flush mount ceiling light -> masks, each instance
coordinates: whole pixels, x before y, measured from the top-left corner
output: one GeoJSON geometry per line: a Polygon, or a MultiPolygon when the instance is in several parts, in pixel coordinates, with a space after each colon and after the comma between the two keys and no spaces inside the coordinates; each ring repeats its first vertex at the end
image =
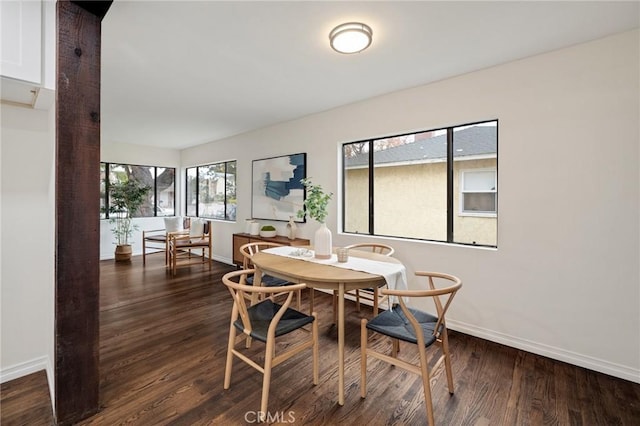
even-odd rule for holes
{"type": "Polygon", "coordinates": [[[351,22],[342,24],[334,28],[329,35],[331,47],[338,52],[346,54],[357,53],[364,50],[371,44],[372,38],[372,29],[366,24],[355,22],[351,22]]]}

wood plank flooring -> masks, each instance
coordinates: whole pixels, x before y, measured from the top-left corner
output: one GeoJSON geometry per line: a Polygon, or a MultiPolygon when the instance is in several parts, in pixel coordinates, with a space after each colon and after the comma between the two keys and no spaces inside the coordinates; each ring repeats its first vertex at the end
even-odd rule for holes
{"type": "MultiPolygon", "coordinates": [[[[100,413],[80,423],[84,425],[240,425],[253,423],[260,404],[261,375],[239,360],[234,361],[231,389],[222,390],[231,298],[219,279],[232,266],[215,263],[211,271],[200,265],[180,270],[174,278],[166,274],[161,255],[148,257],[145,269],[139,256],[130,264],[117,264],[112,261],[101,261],[100,413]]],[[[436,423],[444,425],[636,425],[640,423],[640,385],[451,331],[450,338],[456,395],[448,396],[444,371],[433,372],[432,383],[436,423]]],[[[320,383],[312,386],[311,361],[304,353],[274,369],[269,404],[274,423],[306,425],[424,425],[426,418],[421,383],[417,376],[374,360],[369,361],[368,398],[360,399],[359,318],[371,315],[371,308],[364,306],[359,314],[352,303],[346,304],[346,393],[344,407],[337,406],[337,332],[332,323],[331,296],[316,292],[315,301],[320,323],[320,383]]],[[[40,389],[27,390],[14,381],[2,385],[2,425],[53,424],[48,398],[42,398],[42,388],[46,389],[46,375],[40,389]]],[[[409,345],[402,345],[401,355],[415,360],[415,353],[409,345]]],[[[387,340],[373,337],[373,345],[389,347],[387,340]]],[[[257,341],[252,350],[258,354],[264,347],[257,341]]],[[[305,293],[303,310],[308,306],[305,293]]]]}

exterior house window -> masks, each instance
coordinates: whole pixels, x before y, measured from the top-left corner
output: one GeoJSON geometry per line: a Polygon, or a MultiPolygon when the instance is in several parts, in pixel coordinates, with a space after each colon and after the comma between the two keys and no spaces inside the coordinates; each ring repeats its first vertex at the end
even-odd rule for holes
{"type": "Polygon", "coordinates": [[[497,174],[495,170],[463,170],[461,173],[461,214],[483,216],[496,215],[497,174]]]}
{"type": "Polygon", "coordinates": [[[430,130],[388,137],[347,143],[343,144],[343,191],[342,216],[343,232],[350,233],[496,247],[497,241],[497,120],[430,130]]]}
{"type": "Polygon", "coordinates": [[[106,220],[109,216],[107,206],[111,206],[109,191],[110,186],[117,183],[124,183],[133,179],[143,185],[151,188],[142,205],[134,215],[136,217],[173,216],[175,212],[175,168],[111,163],[102,162],[100,168],[101,218],[106,220]]]}
{"type": "Polygon", "coordinates": [[[236,221],[236,160],[218,163],[186,168],[186,211],[188,216],[209,218],[232,221],[236,221]]]}

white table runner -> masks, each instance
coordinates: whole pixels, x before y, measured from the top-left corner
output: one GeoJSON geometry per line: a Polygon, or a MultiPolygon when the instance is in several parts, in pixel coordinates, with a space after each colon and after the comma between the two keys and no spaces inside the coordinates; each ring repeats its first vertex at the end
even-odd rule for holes
{"type": "Polygon", "coordinates": [[[315,259],[313,250],[302,249],[288,246],[281,246],[263,250],[263,252],[276,255],[293,258],[310,262],[369,273],[382,276],[385,278],[388,288],[393,289],[407,289],[406,269],[403,264],[379,261],[350,255],[347,262],[338,262],[336,254],[332,254],[331,259],[315,259]]]}

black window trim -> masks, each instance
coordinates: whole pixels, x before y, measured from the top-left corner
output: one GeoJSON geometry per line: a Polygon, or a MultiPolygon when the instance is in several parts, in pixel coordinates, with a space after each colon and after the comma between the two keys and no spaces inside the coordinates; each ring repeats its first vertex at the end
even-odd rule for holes
{"type": "MultiPolygon", "coordinates": [[[[496,127],[499,128],[499,120],[495,118],[448,126],[440,128],[436,128],[389,135],[342,143],[341,147],[342,151],[341,156],[342,204],[341,215],[342,219],[341,232],[345,234],[356,235],[366,235],[372,237],[380,237],[441,243],[474,247],[497,248],[497,234],[496,238],[496,245],[459,242],[454,241],[454,218],[455,214],[454,207],[454,142],[453,137],[454,129],[492,122],[496,122],[496,127]],[[373,144],[377,140],[400,137],[414,134],[446,130],[447,134],[447,207],[447,241],[433,239],[409,237],[393,235],[378,234],[374,233],[374,201],[375,197],[374,186],[374,179],[375,167],[371,167],[374,163],[374,153],[373,144]],[[345,159],[344,152],[345,146],[360,143],[368,143],[368,186],[369,190],[368,203],[369,214],[368,219],[368,233],[364,234],[345,230],[346,218],[346,194],[345,171],[345,159]]],[[[499,134],[496,134],[496,152],[499,145],[499,134]]],[[[496,216],[498,211],[498,197],[496,193],[496,216]]],[[[496,160],[496,178],[498,175],[498,164],[496,160]]]]}
{"type": "Polygon", "coordinates": [[[100,164],[105,164],[105,185],[104,206],[105,206],[104,215],[101,219],[109,219],[109,195],[111,183],[110,182],[109,175],[110,165],[116,165],[140,167],[154,168],[154,180],[153,195],[154,203],[153,208],[154,216],[137,216],[134,218],[157,217],[171,217],[169,216],[158,216],[158,209],[157,184],[158,168],[170,169],[174,169],[174,196],[173,194],[174,216],[176,211],[176,173],[177,167],[162,166],[146,165],[129,163],[113,162],[109,162],[101,161],[100,164]]]}
{"type": "MultiPolygon", "coordinates": [[[[195,180],[195,185],[196,189],[195,196],[195,217],[200,217],[199,204],[199,189],[200,185],[199,178],[199,167],[205,167],[216,166],[224,163],[225,184],[224,197],[224,206],[225,216],[224,218],[212,217],[202,217],[211,220],[218,220],[228,222],[237,222],[237,213],[236,215],[236,219],[231,219],[227,218],[228,205],[227,192],[227,184],[226,177],[228,173],[228,164],[234,162],[236,163],[236,179],[237,177],[237,160],[228,160],[193,166],[185,168],[185,215],[189,216],[187,213],[189,209],[187,197],[189,188],[189,170],[196,169],[195,180]]],[[[237,193],[236,198],[237,200],[237,193]]]]}

